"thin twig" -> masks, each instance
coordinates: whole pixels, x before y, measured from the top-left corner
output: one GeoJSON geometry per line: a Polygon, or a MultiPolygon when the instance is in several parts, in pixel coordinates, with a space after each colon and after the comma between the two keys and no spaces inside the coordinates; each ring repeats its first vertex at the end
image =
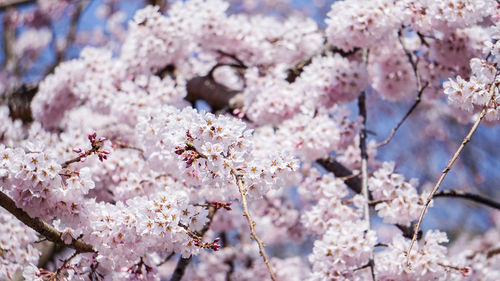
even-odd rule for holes
{"type": "Polygon", "coordinates": [[[119,141],[115,141],[114,144],[116,148],[125,149],[129,149],[136,150],[142,153],[144,153],[144,150],[140,148],[129,144],[123,143],[119,141]]]}
{"type": "Polygon", "coordinates": [[[76,38],[76,34],[79,20],[83,12],[86,8],[90,2],[90,0],[82,0],[77,3],[75,8],[71,16],[70,21],[70,25],[64,41],[64,47],[59,50],[56,50],[56,56],[55,60],[48,68],[47,73],[51,73],[65,58],[66,52],[69,48],[74,42],[76,38]]]}
{"type": "Polygon", "coordinates": [[[417,96],[413,104],[404,116],[396,125],[391,131],[390,135],[383,141],[375,146],[378,148],[389,143],[397,131],[406,120],[413,112],[421,102],[421,97],[425,89],[429,84],[428,80],[424,85],[422,85],[421,78],[419,71],[418,72],[417,62],[413,60],[412,54],[405,46],[402,38],[402,34],[401,30],[398,30],[398,38],[399,42],[405,53],[407,57],[409,62],[411,65],[416,78],[417,90],[417,96]]]}
{"type": "Polygon", "coordinates": [[[463,149],[471,139],[472,135],[474,134],[478,127],[480,123],[486,115],[489,105],[493,99],[494,95],[495,84],[491,84],[489,89],[491,97],[487,103],[483,108],[478,118],[473,125],[466,136],[463,140],[458,148],[449,161],[438,180],[434,186],[426,201],[415,226],[412,239],[408,250],[406,253],[407,259],[407,266],[410,267],[411,265],[409,260],[411,251],[416,239],[417,239],[417,234],[424,216],[435,194],[438,190],[441,184],[453,165],[463,149]]]}
{"type": "MultiPolygon", "coordinates": [[[[182,280],[185,270],[190,263],[192,259],[192,256],[188,257],[189,258],[184,258],[181,256],[171,277],[170,281],[178,281],[182,280]]],[[[215,207],[211,205],[209,208],[208,220],[200,231],[195,231],[194,233],[190,233],[198,237],[201,241],[201,239],[208,230],[217,211],[215,207]]],[[[172,255],[171,255],[167,258],[169,259],[172,255]]]]}
{"type": "Polygon", "coordinates": [[[495,209],[499,209],[500,211],[500,202],[495,201],[477,194],[469,193],[458,190],[444,190],[446,191],[441,191],[436,193],[433,198],[442,197],[453,197],[460,198],[472,201],[477,203],[482,204],[495,209]]]}
{"type": "Polygon", "coordinates": [[[22,222],[29,227],[33,229],[42,235],[46,237],[49,241],[75,249],[78,253],[95,252],[91,245],[87,244],[81,239],[72,239],[71,243],[67,244],[63,242],[62,238],[61,238],[63,234],[50,225],[46,222],[38,218],[33,218],[28,215],[25,211],[17,207],[14,201],[8,196],[4,193],[0,191],[0,205],[22,222]]]}
{"type": "Polygon", "coordinates": [[[246,197],[247,190],[243,187],[242,175],[238,173],[233,169],[231,169],[231,172],[234,176],[237,182],[237,186],[238,186],[241,197],[241,201],[243,208],[243,216],[245,216],[247,220],[251,234],[251,238],[253,238],[257,243],[259,248],[259,252],[263,259],[266,265],[269,272],[270,276],[273,281],[276,281],[277,279],[273,271],[268,258],[264,250],[265,245],[259,237],[258,237],[254,227],[256,224],[251,217],[248,209],[248,205],[246,197]]]}

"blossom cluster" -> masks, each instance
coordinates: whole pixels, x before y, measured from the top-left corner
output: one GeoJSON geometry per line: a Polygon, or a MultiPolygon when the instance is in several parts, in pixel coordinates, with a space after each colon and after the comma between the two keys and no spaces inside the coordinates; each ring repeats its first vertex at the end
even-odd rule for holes
{"type": "MultiPolygon", "coordinates": [[[[161,280],[171,278],[177,263],[191,261],[183,280],[271,280],[266,263],[273,268],[277,280],[371,280],[370,270],[380,280],[498,280],[500,265],[498,250],[500,218],[491,216],[493,227],[475,240],[462,235],[449,247],[446,233],[432,229],[416,241],[413,250],[406,256],[410,243],[407,232],[425,207],[426,193],[418,190],[418,182],[396,171],[396,163],[380,161],[389,157],[400,160],[404,154],[393,145],[389,152],[376,144],[379,115],[393,117],[397,103],[417,97],[415,114],[428,124],[417,140],[431,136],[447,142],[448,116],[469,121],[471,115],[457,109],[476,113],[486,106],[486,119],[500,120],[497,69],[500,62],[499,6],[492,0],[366,0],[336,1],[330,7],[324,27],[298,14],[270,15],[235,14],[238,8],[223,0],[176,1],[160,7],[147,6],[139,10],[128,24],[117,0],[105,0],[97,13],[107,21],[106,35],[116,41],[83,48],[77,58],[59,63],[41,82],[30,105],[33,122],[14,120],[9,89],[25,81],[23,65],[35,60],[52,40],[61,41],[40,22],[53,22],[77,1],[40,1],[34,10],[4,13],[4,26],[28,24],[14,42],[19,67],[12,74],[7,66],[0,71],[0,102],[8,105],[0,105],[0,191],[31,217],[41,219],[59,233],[60,243],[68,246],[43,269],[36,266],[40,252],[33,246],[39,235],[0,209],[0,263],[0,279],[10,278],[21,269],[26,280],[54,279],[56,272],[68,280],[161,280]],[[253,240],[257,234],[268,246],[264,252],[276,254],[264,263],[253,240]],[[363,93],[366,98],[367,116],[360,115],[354,101],[363,93]],[[88,253],[73,253],[75,239],[91,248],[88,253]],[[368,196],[359,195],[363,180],[368,180],[368,196]],[[368,134],[363,153],[360,135],[361,128],[368,134]],[[365,151],[368,175],[360,175],[365,151]],[[228,98],[221,107],[211,100],[228,98]],[[454,107],[445,107],[445,96],[454,107]],[[332,168],[323,162],[334,159],[332,168]],[[208,106],[193,100],[202,98],[208,106]],[[374,210],[380,218],[372,219],[374,210]]],[[[55,42],[55,50],[68,42],[55,42]]],[[[89,37],[100,39],[98,30],[89,37]]],[[[266,1],[263,5],[290,0],[266,1]]]]}
{"type": "Polygon", "coordinates": [[[456,81],[451,79],[443,84],[444,92],[448,97],[448,101],[456,107],[470,111],[474,110],[474,106],[483,107],[487,106],[486,118],[490,120],[498,120],[500,117],[500,113],[497,109],[497,104],[500,98],[496,84],[497,78],[497,72],[495,67],[490,62],[476,58],[475,58],[470,61],[470,63],[472,74],[469,80],[466,80],[457,75],[456,81]]]}
{"type": "Polygon", "coordinates": [[[384,222],[395,224],[408,225],[413,221],[417,219],[423,207],[425,197],[417,193],[416,187],[419,182],[415,179],[411,179],[410,181],[406,181],[403,175],[394,172],[395,164],[392,162],[384,162],[382,167],[373,173],[369,180],[369,188],[374,200],[381,201],[375,205],[375,210],[378,211],[378,215],[384,219],[384,222]]]}
{"type": "Polygon", "coordinates": [[[392,4],[392,0],[378,0],[374,1],[362,0],[357,0],[353,1],[338,1],[333,4],[326,20],[327,26],[326,33],[330,42],[346,51],[352,50],[355,48],[361,48],[370,47],[381,40],[386,36],[391,34],[401,23],[399,7],[392,4]]]}
{"type": "Polygon", "coordinates": [[[137,134],[145,148],[145,154],[152,168],[179,175],[190,185],[197,185],[201,184],[218,188],[231,199],[239,198],[234,177],[241,174],[245,185],[249,190],[251,194],[260,195],[272,188],[277,188],[283,180],[283,175],[297,168],[293,158],[278,154],[268,155],[265,159],[252,154],[252,131],[246,129],[244,122],[225,116],[216,116],[210,113],[197,113],[195,109],[186,108],[181,111],[172,107],[164,107],[160,111],[147,114],[142,117],[137,127],[137,134]],[[170,164],[177,163],[176,167],[170,164]]]}
{"type": "Polygon", "coordinates": [[[352,280],[356,278],[367,277],[366,272],[360,271],[356,271],[367,264],[377,239],[375,232],[368,229],[366,222],[358,221],[344,221],[334,220],[330,229],[323,235],[321,240],[316,240],[314,244],[313,251],[309,258],[313,268],[313,272],[307,280],[313,281],[318,280],[332,279],[341,280],[352,280]]]}
{"type": "Polygon", "coordinates": [[[38,240],[37,233],[23,224],[6,211],[2,209],[0,211],[0,222],[6,231],[0,231],[0,278],[4,280],[12,279],[17,270],[23,269],[24,265],[31,263],[37,263],[40,253],[38,249],[34,246],[34,242],[38,240]]]}
{"type": "Polygon", "coordinates": [[[415,245],[416,248],[409,257],[405,257],[405,253],[409,246],[409,241],[400,235],[394,237],[391,243],[386,250],[376,255],[376,261],[379,265],[377,268],[377,276],[383,280],[389,279],[396,280],[461,280],[457,277],[462,277],[460,273],[453,279],[453,274],[449,274],[446,265],[457,266],[450,263],[455,261],[448,261],[446,257],[447,249],[442,244],[448,242],[447,234],[437,231],[428,231],[423,239],[421,245],[415,245]],[[411,264],[408,266],[407,261],[411,264]]]}

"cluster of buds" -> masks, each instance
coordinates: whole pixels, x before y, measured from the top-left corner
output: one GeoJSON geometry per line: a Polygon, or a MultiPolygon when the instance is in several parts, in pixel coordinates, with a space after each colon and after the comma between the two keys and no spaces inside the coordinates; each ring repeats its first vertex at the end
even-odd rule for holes
{"type": "Polygon", "coordinates": [[[203,154],[199,152],[198,151],[191,143],[186,143],[186,145],[184,146],[176,146],[175,149],[175,153],[178,155],[182,155],[183,157],[182,161],[186,162],[186,168],[189,168],[196,160],[197,159],[202,158],[207,159],[207,157],[203,154]]]}
{"type": "Polygon", "coordinates": [[[88,138],[91,144],[91,149],[89,150],[83,150],[79,148],[74,148],[73,151],[79,154],[78,157],[80,162],[84,162],[88,156],[93,154],[97,154],[99,159],[101,162],[106,159],[107,159],[108,154],[110,154],[110,152],[106,150],[102,149],[103,144],[107,139],[104,137],[100,137],[98,140],[97,137],[96,132],[92,132],[94,133],[88,135],[88,138]]]}
{"type": "Polygon", "coordinates": [[[207,243],[209,242],[202,242],[201,239],[196,238],[195,237],[193,241],[195,246],[202,248],[211,249],[215,251],[217,251],[220,249],[221,245],[217,243],[221,240],[218,237],[214,239],[213,242],[207,243]]]}
{"type": "Polygon", "coordinates": [[[209,204],[213,206],[216,210],[217,209],[223,208],[229,211],[233,210],[232,209],[231,206],[232,205],[232,201],[225,202],[219,201],[218,201],[209,202],[209,204]]]}

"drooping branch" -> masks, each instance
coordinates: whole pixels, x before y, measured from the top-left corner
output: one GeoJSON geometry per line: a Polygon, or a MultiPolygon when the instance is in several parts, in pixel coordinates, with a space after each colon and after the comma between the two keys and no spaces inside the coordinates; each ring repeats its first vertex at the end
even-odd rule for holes
{"type": "Polygon", "coordinates": [[[388,137],[383,141],[377,144],[377,149],[378,148],[390,142],[396,132],[413,112],[417,107],[420,103],[423,92],[429,84],[428,80],[423,86],[422,84],[421,77],[417,65],[417,61],[414,60],[412,54],[406,47],[403,41],[402,34],[401,30],[398,30],[398,40],[406,55],[410,64],[411,64],[416,79],[417,89],[417,96],[415,101],[407,112],[391,131],[388,137]]]}
{"type": "Polygon", "coordinates": [[[438,192],[434,195],[434,198],[441,197],[461,198],[467,200],[487,206],[496,209],[500,210],[500,202],[495,201],[477,194],[469,193],[458,190],[447,190],[438,192]]]}
{"type": "Polygon", "coordinates": [[[0,205],[10,213],[26,225],[45,237],[50,241],[76,250],[78,253],[95,252],[91,245],[87,244],[83,240],[79,239],[72,239],[71,243],[67,244],[63,242],[62,238],[62,233],[57,230],[46,222],[38,218],[33,218],[28,215],[25,211],[17,207],[14,201],[8,196],[4,193],[0,191],[0,205]]]}
{"type": "MultiPolygon", "coordinates": [[[[487,103],[481,111],[479,116],[471,128],[466,136],[462,141],[460,145],[455,152],[442,172],[441,175],[437,181],[427,199],[421,212],[415,227],[413,235],[412,240],[406,254],[408,259],[407,264],[410,267],[410,259],[409,261],[411,251],[417,237],[418,232],[420,228],[420,225],[431,202],[434,196],[438,190],[441,184],[455,162],[464,148],[471,139],[472,135],[474,134],[478,127],[480,123],[484,118],[488,110],[490,104],[493,100],[495,90],[497,86],[496,84],[491,84],[489,89],[490,97],[487,103]]],[[[494,80],[497,76],[496,74],[494,80]]]]}

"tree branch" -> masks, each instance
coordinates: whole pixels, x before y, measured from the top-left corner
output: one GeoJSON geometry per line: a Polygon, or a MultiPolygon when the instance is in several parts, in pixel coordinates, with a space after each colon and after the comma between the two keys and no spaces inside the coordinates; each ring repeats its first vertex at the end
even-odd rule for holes
{"type": "Polygon", "coordinates": [[[11,18],[11,14],[12,10],[9,8],[6,13],[3,14],[2,21],[2,29],[3,27],[2,33],[3,47],[4,55],[3,68],[8,71],[6,72],[13,73],[16,71],[16,61],[17,59],[14,50],[14,46],[16,38],[16,27],[11,18]]]}
{"type": "Polygon", "coordinates": [[[402,34],[401,30],[398,30],[398,38],[399,42],[405,53],[407,57],[409,62],[411,65],[416,78],[417,90],[417,96],[414,103],[400,121],[396,125],[391,131],[390,135],[383,141],[375,146],[378,148],[389,143],[397,131],[401,126],[417,107],[421,101],[421,97],[425,89],[429,84],[428,80],[424,85],[422,85],[421,78],[419,71],[418,72],[417,62],[413,60],[413,57],[410,51],[405,46],[402,38],[402,34]]]}
{"type": "Polygon", "coordinates": [[[307,65],[311,64],[313,58],[319,56],[324,56],[330,53],[337,53],[344,57],[346,57],[355,53],[361,49],[356,48],[351,51],[346,52],[341,49],[339,49],[334,46],[325,43],[322,48],[317,51],[309,57],[299,61],[292,67],[287,70],[287,76],[286,80],[291,83],[295,82],[296,78],[300,76],[304,69],[307,65]]]}
{"type": "Polygon", "coordinates": [[[4,193],[0,191],[0,205],[10,213],[26,225],[39,233],[45,237],[50,241],[55,243],[69,247],[76,250],[78,253],[95,252],[91,245],[87,244],[81,239],[72,239],[71,243],[69,244],[64,243],[62,239],[62,233],[57,230],[46,222],[38,218],[32,218],[23,210],[17,207],[14,201],[8,196],[4,193]]]}
{"type": "Polygon", "coordinates": [[[64,42],[64,46],[60,50],[56,50],[56,56],[55,60],[48,68],[47,73],[51,73],[65,58],[67,49],[74,43],[76,38],[77,26],[81,15],[90,2],[90,0],[84,0],[78,2],[71,16],[70,21],[70,25],[64,42]]]}
{"type": "Polygon", "coordinates": [[[33,119],[30,105],[33,98],[38,90],[38,84],[22,84],[20,87],[6,91],[3,95],[0,95],[0,104],[4,104],[9,107],[10,117],[13,119],[18,119],[22,120],[24,124],[31,123],[33,119]]]}
{"type": "Polygon", "coordinates": [[[243,208],[243,214],[246,218],[250,229],[251,234],[251,238],[253,238],[257,243],[259,248],[259,252],[263,259],[269,272],[272,281],[276,281],[277,279],[274,273],[270,264],[269,259],[267,255],[264,250],[265,245],[259,237],[258,237],[254,227],[256,224],[251,217],[249,212],[248,207],[246,196],[247,190],[243,187],[242,176],[233,169],[232,168],[231,172],[234,176],[237,182],[237,186],[238,186],[241,197],[241,201],[243,208]]]}
{"type": "Polygon", "coordinates": [[[444,190],[446,191],[441,191],[436,193],[433,198],[441,197],[445,197],[460,198],[471,201],[496,209],[500,210],[500,203],[490,199],[477,194],[469,193],[458,190],[444,190]]]}
{"type": "Polygon", "coordinates": [[[227,107],[231,107],[231,100],[236,97],[239,91],[230,89],[223,85],[218,83],[208,75],[206,76],[198,76],[191,79],[187,82],[187,95],[185,99],[193,104],[197,100],[204,100],[212,107],[213,111],[216,111],[227,107]]]}
{"type": "MultiPolygon", "coordinates": [[[[328,171],[332,172],[336,177],[347,178],[344,181],[348,187],[356,193],[360,194],[362,189],[361,179],[357,175],[353,176],[352,172],[347,168],[330,156],[315,161],[328,171]]],[[[402,225],[397,224],[396,226],[401,230],[404,237],[408,238],[412,238],[413,232],[413,228],[408,226],[402,225]]],[[[417,238],[420,239],[423,233],[420,230],[417,238]]],[[[371,194],[369,194],[369,200],[373,200],[371,194]]]]}
{"type": "MultiPolygon", "coordinates": [[[[420,225],[427,210],[433,197],[438,190],[441,184],[460,154],[463,149],[471,139],[472,135],[474,134],[478,127],[480,123],[486,115],[488,108],[494,97],[494,92],[496,88],[497,84],[491,84],[489,91],[491,96],[487,103],[483,108],[479,116],[458,148],[449,161],[433,188],[427,199],[416,224],[415,227],[411,243],[407,252],[406,255],[408,259],[407,262],[408,267],[410,267],[410,256],[411,250],[417,238],[417,234],[419,230],[420,225]]],[[[495,80],[498,74],[498,72],[494,79],[495,80]]]]}
{"type": "Polygon", "coordinates": [[[181,257],[178,262],[171,278],[170,281],[180,281],[182,278],[185,272],[185,270],[190,263],[192,259],[192,256],[187,257],[189,258],[185,258],[181,257]]]}
{"type": "MultiPolygon", "coordinates": [[[[360,131],[360,141],[359,145],[361,157],[361,192],[365,200],[364,213],[364,219],[367,225],[367,230],[371,230],[370,221],[370,210],[369,201],[370,195],[368,189],[368,156],[366,144],[367,136],[367,119],[366,96],[366,92],[362,91],[358,99],[359,114],[363,119],[362,123],[362,127],[360,131]]],[[[371,250],[368,263],[373,281],[377,280],[375,273],[374,266],[375,266],[374,259],[374,254],[371,250]]],[[[368,49],[364,48],[362,51],[362,60],[365,67],[368,59],[368,49]]]]}

